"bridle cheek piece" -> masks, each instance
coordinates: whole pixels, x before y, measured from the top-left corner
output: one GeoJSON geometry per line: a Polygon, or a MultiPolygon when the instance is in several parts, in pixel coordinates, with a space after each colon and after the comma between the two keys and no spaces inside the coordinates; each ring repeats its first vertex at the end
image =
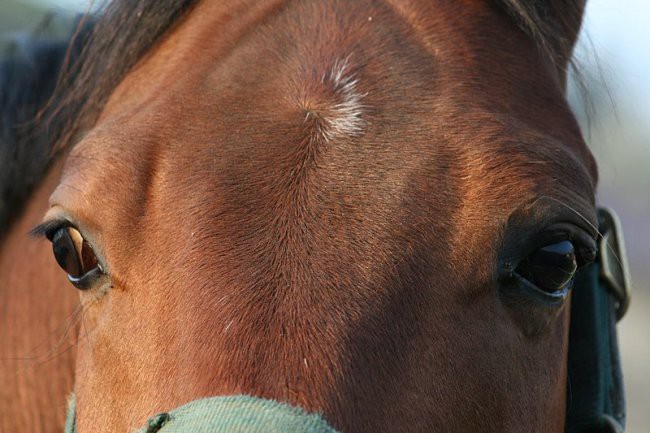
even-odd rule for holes
{"type": "Polygon", "coordinates": [[[569,339],[567,405],[565,433],[623,433],[625,424],[625,397],[616,328],[616,324],[624,315],[630,303],[629,284],[629,275],[620,221],[612,209],[598,208],[600,238],[598,256],[595,262],[576,276],[571,302],[571,321],[569,339]]]}

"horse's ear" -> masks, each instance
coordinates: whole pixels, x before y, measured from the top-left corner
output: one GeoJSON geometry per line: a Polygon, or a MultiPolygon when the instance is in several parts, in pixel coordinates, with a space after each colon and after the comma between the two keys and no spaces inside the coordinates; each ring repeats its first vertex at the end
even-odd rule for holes
{"type": "Polygon", "coordinates": [[[551,57],[560,69],[565,70],[570,61],[573,49],[579,34],[587,0],[497,0],[508,13],[515,19],[519,26],[533,38],[544,52],[551,57]]]}

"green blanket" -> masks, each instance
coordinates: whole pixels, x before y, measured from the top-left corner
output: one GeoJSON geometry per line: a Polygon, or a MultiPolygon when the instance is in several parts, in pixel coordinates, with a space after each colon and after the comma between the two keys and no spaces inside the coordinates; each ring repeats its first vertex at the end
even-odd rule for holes
{"type": "MultiPolygon", "coordinates": [[[[338,433],[317,414],[310,414],[300,408],[270,400],[241,395],[235,396],[211,397],[190,402],[165,414],[160,414],[150,419],[148,425],[137,431],[137,433],[293,433],[338,433]]],[[[75,433],[74,417],[75,411],[75,400],[72,396],[69,407],[65,433],[75,433]]]]}

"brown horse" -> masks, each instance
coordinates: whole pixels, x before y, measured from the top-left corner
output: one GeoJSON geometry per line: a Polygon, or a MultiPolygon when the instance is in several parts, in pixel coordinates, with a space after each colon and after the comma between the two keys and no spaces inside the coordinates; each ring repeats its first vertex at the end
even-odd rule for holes
{"type": "Polygon", "coordinates": [[[143,425],[149,416],[206,396],[244,394],[279,400],[319,413],[340,432],[560,432],[564,429],[569,298],[574,271],[594,258],[596,167],[564,98],[566,72],[584,6],[580,1],[548,0],[529,2],[512,0],[208,1],[117,1],[102,14],[78,62],[72,62],[54,98],[67,118],[51,168],[4,235],[0,256],[1,302],[0,426],[3,432],[54,431],[62,427],[65,399],[75,386],[77,430],[81,433],[127,432],[143,425]],[[72,358],[67,342],[34,350],[49,335],[60,338],[71,321],[79,335],[72,358]],[[25,232],[44,217],[36,231],[53,242],[61,273],[45,241],[27,239],[25,232]]]}

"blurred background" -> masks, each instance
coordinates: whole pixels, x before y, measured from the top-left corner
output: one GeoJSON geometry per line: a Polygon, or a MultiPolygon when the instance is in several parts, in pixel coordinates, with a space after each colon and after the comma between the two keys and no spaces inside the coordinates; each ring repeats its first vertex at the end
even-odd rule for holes
{"type": "Polygon", "coordinates": [[[581,124],[584,135],[598,161],[600,177],[598,197],[600,204],[614,208],[620,216],[625,234],[632,286],[632,302],[627,314],[620,323],[619,334],[624,376],[628,402],[627,433],[650,433],[650,0],[589,0],[582,32],[575,53],[580,72],[578,77],[585,86],[586,99],[574,81],[569,90],[569,99],[581,124]]]}
{"type": "MultiPolygon", "coordinates": [[[[579,79],[573,78],[569,90],[569,98],[583,129],[584,134],[598,160],[600,172],[599,203],[615,208],[621,218],[625,233],[632,280],[632,304],[619,329],[620,340],[628,403],[628,433],[650,433],[650,0],[589,0],[583,29],[576,51],[579,79]]],[[[1,0],[0,5],[0,48],[10,39],[26,38],[25,30],[38,29],[45,15],[50,13],[53,24],[48,31],[63,33],[72,16],[87,7],[88,2],[81,0],[1,0]]]]}

